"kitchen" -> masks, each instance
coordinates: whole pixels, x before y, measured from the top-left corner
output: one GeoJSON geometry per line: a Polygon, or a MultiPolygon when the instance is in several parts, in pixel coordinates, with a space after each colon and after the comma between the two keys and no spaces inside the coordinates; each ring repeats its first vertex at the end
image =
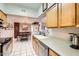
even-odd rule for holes
{"type": "MultiPolygon", "coordinates": [[[[79,34],[78,36],[79,32],[79,4],[77,3],[0,3],[0,28],[1,26],[0,33],[0,55],[3,56],[11,56],[11,55],[14,50],[14,49],[18,51],[19,53],[18,55],[21,56],[20,54],[24,53],[26,54],[24,55],[23,56],[79,56],[79,34]],[[19,43],[17,44],[22,46],[19,47],[21,48],[17,48],[15,49],[16,42],[21,42],[19,43]],[[30,42],[29,43],[26,47],[25,45],[28,43],[26,42],[30,42]],[[20,52],[22,51],[20,50],[25,50],[21,53],[20,52]],[[23,43],[24,45],[21,44],[23,43]],[[27,49],[27,53],[26,51],[27,49]]],[[[16,54],[13,56],[17,56],[16,54]]]]}

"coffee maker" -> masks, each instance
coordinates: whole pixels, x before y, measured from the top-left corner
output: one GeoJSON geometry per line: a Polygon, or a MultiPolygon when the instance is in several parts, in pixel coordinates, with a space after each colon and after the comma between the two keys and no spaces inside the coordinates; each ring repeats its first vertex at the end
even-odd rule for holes
{"type": "Polygon", "coordinates": [[[79,34],[73,33],[69,33],[70,37],[71,44],[70,47],[75,49],[79,49],[79,34]]]}

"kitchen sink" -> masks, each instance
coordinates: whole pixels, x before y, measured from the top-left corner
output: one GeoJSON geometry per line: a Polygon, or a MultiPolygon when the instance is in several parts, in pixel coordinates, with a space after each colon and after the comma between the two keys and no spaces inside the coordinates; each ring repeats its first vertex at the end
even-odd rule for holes
{"type": "Polygon", "coordinates": [[[33,35],[36,36],[38,38],[42,39],[49,38],[47,36],[39,35],[33,35]]]}

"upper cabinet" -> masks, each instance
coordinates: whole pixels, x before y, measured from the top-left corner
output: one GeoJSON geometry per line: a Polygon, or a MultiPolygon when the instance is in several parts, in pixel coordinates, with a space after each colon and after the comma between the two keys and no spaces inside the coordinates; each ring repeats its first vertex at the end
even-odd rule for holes
{"type": "Polygon", "coordinates": [[[76,23],[77,23],[76,26],[79,27],[79,4],[76,4],[77,7],[76,8],[77,12],[76,10],[76,18],[77,16],[76,20],[77,18],[76,23]]]}
{"type": "Polygon", "coordinates": [[[52,7],[55,3],[48,3],[48,8],[52,7]]]}
{"type": "Polygon", "coordinates": [[[3,20],[3,23],[6,23],[7,19],[7,15],[2,11],[0,9],[0,19],[3,20]]]}
{"type": "Polygon", "coordinates": [[[58,10],[57,12],[57,4],[55,4],[51,9],[47,11],[46,16],[46,22],[45,20],[46,24],[46,27],[50,27],[48,28],[53,27],[57,27],[57,16],[58,18],[57,14],[58,10]]]}
{"type": "Polygon", "coordinates": [[[0,9],[0,19],[5,20],[7,19],[7,15],[2,11],[0,9]]]}
{"type": "Polygon", "coordinates": [[[48,51],[48,55],[51,56],[59,56],[59,55],[49,48],[48,51]]]}
{"type": "Polygon", "coordinates": [[[46,18],[45,23],[47,27],[51,28],[52,26],[52,28],[55,27],[79,27],[79,4],[75,3],[58,3],[60,4],[56,4],[51,7],[47,12],[46,10],[46,18]]]}
{"type": "Polygon", "coordinates": [[[62,3],[61,5],[60,3],[59,11],[59,15],[60,19],[59,17],[60,22],[59,20],[59,25],[60,27],[71,26],[75,26],[75,18],[76,20],[75,15],[75,4],[73,3],[62,3]]]}

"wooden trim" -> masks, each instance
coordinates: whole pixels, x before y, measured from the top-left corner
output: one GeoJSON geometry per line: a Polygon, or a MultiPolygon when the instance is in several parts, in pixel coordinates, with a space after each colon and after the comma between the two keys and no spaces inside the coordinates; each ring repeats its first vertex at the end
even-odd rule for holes
{"type": "Polygon", "coordinates": [[[75,3],[75,26],[77,26],[77,3],[75,3]]]}
{"type": "Polygon", "coordinates": [[[57,3],[57,27],[59,27],[59,3],[57,3]]]}
{"type": "Polygon", "coordinates": [[[61,26],[58,28],[62,28],[71,27],[75,27],[75,25],[71,25],[73,26],[61,26]]]}
{"type": "Polygon", "coordinates": [[[49,28],[59,28],[56,26],[54,27],[46,27],[49,28]]]}

